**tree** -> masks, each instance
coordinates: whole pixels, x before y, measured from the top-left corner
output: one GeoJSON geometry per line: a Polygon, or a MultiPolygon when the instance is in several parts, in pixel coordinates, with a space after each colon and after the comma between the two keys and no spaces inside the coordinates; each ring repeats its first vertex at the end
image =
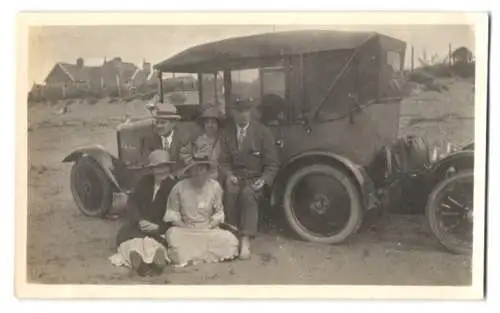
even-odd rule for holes
{"type": "Polygon", "coordinates": [[[463,46],[454,50],[452,54],[453,63],[456,64],[456,63],[467,64],[472,62],[473,60],[473,53],[467,47],[463,46]]]}

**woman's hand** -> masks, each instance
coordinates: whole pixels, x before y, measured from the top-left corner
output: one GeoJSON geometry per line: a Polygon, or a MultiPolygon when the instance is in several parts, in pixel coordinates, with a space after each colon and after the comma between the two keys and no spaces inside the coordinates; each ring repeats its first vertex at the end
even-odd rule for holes
{"type": "Polygon", "coordinates": [[[192,228],[191,225],[188,224],[181,220],[173,222],[173,225],[177,227],[188,228],[192,228]]]}
{"type": "Polygon", "coordinates": [[[216,220],[211,220],[209,224],[209,228],[212,229],[218,228],[220,224],[220,221],[216,220]]]}
{"type": "Polygon", "coordinates": [[[155,232],[158,231],[159,227],[157,224],[150,222],[146,220],[140,220],[139,223],[139,228],[142,232],[149,233],[155,232]]]}

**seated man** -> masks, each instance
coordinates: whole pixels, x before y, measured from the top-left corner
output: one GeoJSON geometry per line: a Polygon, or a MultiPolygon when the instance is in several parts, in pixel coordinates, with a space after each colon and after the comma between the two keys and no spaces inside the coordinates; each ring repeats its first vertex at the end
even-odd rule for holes
{"type": "Polygon", "coordinates": [[[232,123],[225,128],[222,135],[219,162],[220,169],[226,178],[225,194],[226,198],[225,206],[229,224],[237,228],[242,234],[239,258],[247,260],[250,256],[250,237],[257,235],[259,216],[259,202],[263,195],[263,189],[265,185],[271,186],[279,167],[278,152],[271,131],[257,121],[251,119],[251,114],[255,101],[251,99],[247,100],[237,99],[231,106],[232,118],[232,123]]]}

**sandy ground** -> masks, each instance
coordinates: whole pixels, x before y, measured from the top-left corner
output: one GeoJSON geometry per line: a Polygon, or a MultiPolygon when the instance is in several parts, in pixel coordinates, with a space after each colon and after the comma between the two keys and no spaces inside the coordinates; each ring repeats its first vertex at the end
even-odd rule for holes
{"type": "MultiPolygon", "coordinates": [[[[126,103],[72,104],[70,112],[63,115],[54,114],[61,107],[38,104],[29,108],[29,187],[27,266],[29,281],[42,283],[111,284],[149,283],[156,284],[364,284],[387,285],[466,285],[471,283],[470,257],[450,254],[442,249],[428,230],[423,216],[385,216],[366,227],[344,244],[335,246],[320,245],[296,240],[288,233],[278,230],[270,230],[254,241],[252,260],[216,264],[204,264],[181,269],[168,268],[163,276],[151,278],[131,277],[126,269],[113,268],[107,258],[114,253],[114,238],[121,221],[104,220],[86,217],[79,213],[72,199],[69,187],[70,164],[61,163],[62,159],[75,148],[88,144],[100,144],[111,152],[116,154],[115,127],[128,114],[134,116],[146,114],[142,102],[126,103]]],[[[401,116],[401,135],[412,133],[423,136],[431,143],[444,146],[443,138],[460,146],[473,141],[473,94],[472,83],[448,80],[450,91],[441,93],[418,90],[403,102],[401,116]]]]}

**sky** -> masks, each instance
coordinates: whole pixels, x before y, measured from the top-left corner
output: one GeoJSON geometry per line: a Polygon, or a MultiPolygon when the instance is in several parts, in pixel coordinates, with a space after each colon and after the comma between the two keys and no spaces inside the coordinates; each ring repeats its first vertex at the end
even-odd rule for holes
{"type": "Polygon", "coordinates": [[[198,26],[52,26],[31,28],[29,35],[29,67],[28,78],[30,83],[42,83],[45,78],[56,62],[62,62],[75,63],[77,58],[82,57],[87,65],[100,65],[105,58],[121,57],[123,61],[134,63],[140,67],[144,59],[154,64],[174,55],[191,46],[227,38],[269,32],[302,29],[324,29],[362,31],[375,31],[408,42],[406,65],[410,64],[409,57],[409,47],[414,46],[416,58],[422,56],[425,50],[429,59],[434,53],[444,58],[448,53],[448,45],[451,43],[453,49],[462,46],[466,46],[474,52],[474,31],[470,25],[411,25],[407,26],[397,25],[341,25],[337,26],[333,25],[288,26],[284,25],[271,26],[267,25],[246,25],[198,26]]]}

